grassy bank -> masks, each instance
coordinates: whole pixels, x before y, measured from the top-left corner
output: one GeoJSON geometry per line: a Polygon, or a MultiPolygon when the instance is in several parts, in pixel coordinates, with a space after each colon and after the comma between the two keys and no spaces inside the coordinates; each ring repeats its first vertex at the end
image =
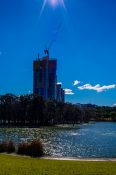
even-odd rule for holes
{"type": "Polygon", "coordinates": [[[1,153],[0,158],[0,175],[115,175],[116,173],[116,162],[88,162],[70,161],[52,160],[36,159],[25,157],[21,157],[6,155],[2,155],[1,153]]]}

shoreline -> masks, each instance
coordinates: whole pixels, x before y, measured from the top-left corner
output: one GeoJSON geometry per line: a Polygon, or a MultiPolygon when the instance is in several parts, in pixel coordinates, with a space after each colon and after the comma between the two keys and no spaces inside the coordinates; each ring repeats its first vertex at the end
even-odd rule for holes
{"type": "Polygon", "coordinates": [[[29,156],[23,155],[19,155],[14,153],[10,154],[4,153],[0,153],[0,155],[6,155],[19,157],[26,158],[40,159],[43,160],[43,159],[46,160],[52,160],[67,161],[73,161],[88,162],[116,162],[116,158],[83,158],[69,157],[59,157],[45,156],[36,158],[29,156]]]}
{"type": "Polygon", "coordinates": [[[73,128],[75,125],[89,124],[94,123],[92,124],[96,123],[105,122],[105,123],[109,122],[112,123],[116,123],[116,121],[112,120],[91,120],[87,122],[78,123],[72,124],[74,123],[67,123],[63,124],[65,123],[56,124],[42,125],[35,125],[37,124],[33,125],[27,125],[29,124],[20,125],[16,124],[18,125],[10,124],[1,124],[0,122],[0,126],[1,130],[3,128],[36,128],[51,127],[66,127],[72,125],[73,128]]]}
{"type": "Polygon", "coordinates": [[[94,162],[116,162],[116,158],[82,158],[68,157],[43,157],[39,159],[53,160],[58,160],[63,161],[61,160],[72,161],[81,161],[94,162]]]}

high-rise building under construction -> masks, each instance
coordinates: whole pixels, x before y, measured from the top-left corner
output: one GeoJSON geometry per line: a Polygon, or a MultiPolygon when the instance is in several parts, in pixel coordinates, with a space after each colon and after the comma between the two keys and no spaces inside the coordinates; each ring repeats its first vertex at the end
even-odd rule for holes
{"type": "Polygon", "coordinates": [[[62,83],[57,83],[56,86],[56,98],[58,102],[64,102],[65,100],[65,92],[62,87],[62,83]]]}
{"type": "MultiPolygon", "coordinates": [[[[38,58],[38,59],[34,61],[33,66],[33,91],[36,96],[36,94],[40,96],[41,96],[46,100],[55,100],[64,102],[64,97],[62,98],[59,98],[62,100],[57,99],[58,96],[56,95],[58,94],[57,89],[58,91],[57,84],[57,77],[56,73],[57,67],[57,60],[55,59],[50,59],[49,56],[49,52],[50,51],[46,50],[45,51],[46,56],[41,59],[38,58]]],[[[63,95],[64,96],[64,93],[63,95]]]]}

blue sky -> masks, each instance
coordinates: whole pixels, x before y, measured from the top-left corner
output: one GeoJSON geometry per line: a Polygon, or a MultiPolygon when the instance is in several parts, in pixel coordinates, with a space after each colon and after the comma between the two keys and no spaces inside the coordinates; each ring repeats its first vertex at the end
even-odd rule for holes
{"type": "Polygon", "coordinates": [[[112,105],[116,103],[116,50],[116,0],[64,0],[65,7],[61,5],[60,1],[54,7],[50,2],[50,0],[46,4],[40,16],[40,14],[44,0],[0,0],[0,94],[10,93],[21,94],[29,93],[32,89],[33,79],[32,62],[37,56],[39,51],[41,57],[43,54],[44,46],[49,44],[52,40],[56,40],[50,48],[50,56],[58,59],[58,70],[57,68],[58,81],[63,83],[63,87],[70,90],[73,95],[66,95],[66,100],[75,103],[94,103],[100,105],[112,105]],[[73,83],[76,79],[81,82],[79,84],[74,86],[73,83]]]}

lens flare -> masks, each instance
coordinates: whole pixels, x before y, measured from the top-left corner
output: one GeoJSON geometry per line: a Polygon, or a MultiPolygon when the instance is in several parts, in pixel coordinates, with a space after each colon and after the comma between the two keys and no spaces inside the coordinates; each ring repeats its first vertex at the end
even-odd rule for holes
{"type": "Polygon", "coordinates": [[[53,5],[51,6],[54,7],[59,6],[59,5],[65,8],[64,0],[49,0],[49,4],[53,5]]]}
{"type": "Polygon", "coordinates": [[[40,17],[41,16],[43,12],[46,5],[48,4],[52,6],[52,8],[54,8],[58,6],[60,6],[64,8],[66,11],[66,9],[65,5],[64,0],[44,0],[43,3],[40,13],[40,17]]]}
{"type": "Polygon", "coordinates": [[[46,5],[47,1],[48,0],[44,0],[40,13],[39,17],[41,17],[42,14],[46,5]]]}
{"type": "Polygon", "coordinates": [[[65,5],[64,0],[60,0],[60,2],[63,8],[66,10],[66,6],[65,5]]]}
{"type": "Polygon", "coordinates": [[[52,6],[57,6],[58,4],[58,0],[49,0],[52,6]]]}

